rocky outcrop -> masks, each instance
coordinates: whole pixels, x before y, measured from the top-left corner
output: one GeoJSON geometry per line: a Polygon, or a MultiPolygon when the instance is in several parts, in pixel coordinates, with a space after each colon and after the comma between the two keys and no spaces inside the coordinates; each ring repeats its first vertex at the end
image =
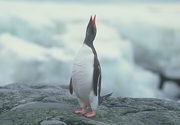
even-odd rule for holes
{"type": "Polygon", "coordinates": [[[87,118],[81,115],[77,115],[73,113],[73,110],[78,109],[79,105],[75,96],[70,95],[68,90],[66,86],[55,85],[45,84],[24,84],[17,83],[4,86],[0,88],[0,125],[180,125],[180,103],[176,102],[157,99],[139,98],[109,98],[102,103],[98,108],[97,116],[93,118],[87,118]]]}

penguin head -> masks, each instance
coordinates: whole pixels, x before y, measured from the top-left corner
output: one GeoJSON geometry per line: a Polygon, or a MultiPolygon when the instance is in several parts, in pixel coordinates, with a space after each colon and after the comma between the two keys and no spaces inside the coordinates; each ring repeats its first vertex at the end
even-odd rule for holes
{"type": "Polygon", "coordinates": [[[96,24],[95,19],[96,21],[96,14],[93,19],[91,15],[89,22],[87,26],[86,33],[85,41],[84,41],[87,45],[91,45],[93,42],[95,38],[96,34],[96,24]]]}

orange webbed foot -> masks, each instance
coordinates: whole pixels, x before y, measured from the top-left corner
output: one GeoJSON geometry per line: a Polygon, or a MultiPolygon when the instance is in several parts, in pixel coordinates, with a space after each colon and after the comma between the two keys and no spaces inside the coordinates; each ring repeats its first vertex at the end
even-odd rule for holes
{"type": "Polygon", "coordinates": [[[90,113],[85,114],[85,118],[86,117],[90,118],[95,116],[96,115],[96,111],[93,111],[90,113]]]}
{"type": "Polygon", "coordinates": [[[77,114],[83,114],[83,116],[86,112],[86,107],[83,107],[82,110],[75,110],[74,113],[77,114]]]}

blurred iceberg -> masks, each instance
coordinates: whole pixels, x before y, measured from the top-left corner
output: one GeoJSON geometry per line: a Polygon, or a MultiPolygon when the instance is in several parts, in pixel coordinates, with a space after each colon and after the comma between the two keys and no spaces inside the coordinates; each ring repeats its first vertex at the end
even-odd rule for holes
{"type": "Polygon", "coordinates": [[[121,3],[95,4],[83,4],[56,2],[11,2],[0,1],[0,20],[2,25],[0,29],[0,58],[1,62],[0,69],[0,85],[4,85],[13,82],[32,83],[36,82],[40,83],[59,84],[68,85],[71,75],[71,71],[74,58],[83,42],[86,28],[90,15],[97,14],[97,35],[94,44],[98,54],[102,69],[102,95],[112,91],[114,96],[165,98],[174,99],[179,93],[179,88],[173,86],[169,87],[175,93],[171,94],[167,91],[167,87],[162,91],[158,90],[159,79],[157,74],[147,70],[147,68],[157,69],[166,73],[167,74],[176,74],[176,77],[180,75],[179,58],[179,53],[180,25],[179,4],[139,4],[121,3]]]}

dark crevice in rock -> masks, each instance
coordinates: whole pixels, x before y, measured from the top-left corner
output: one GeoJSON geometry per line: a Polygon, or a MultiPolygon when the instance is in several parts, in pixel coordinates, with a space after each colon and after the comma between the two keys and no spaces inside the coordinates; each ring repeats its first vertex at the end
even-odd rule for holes
{"type": "Polygon", "coordinates": [[[106,107],[131,107],[131,106],[123,104],[115,103],[111,103],[106,107]]]}

